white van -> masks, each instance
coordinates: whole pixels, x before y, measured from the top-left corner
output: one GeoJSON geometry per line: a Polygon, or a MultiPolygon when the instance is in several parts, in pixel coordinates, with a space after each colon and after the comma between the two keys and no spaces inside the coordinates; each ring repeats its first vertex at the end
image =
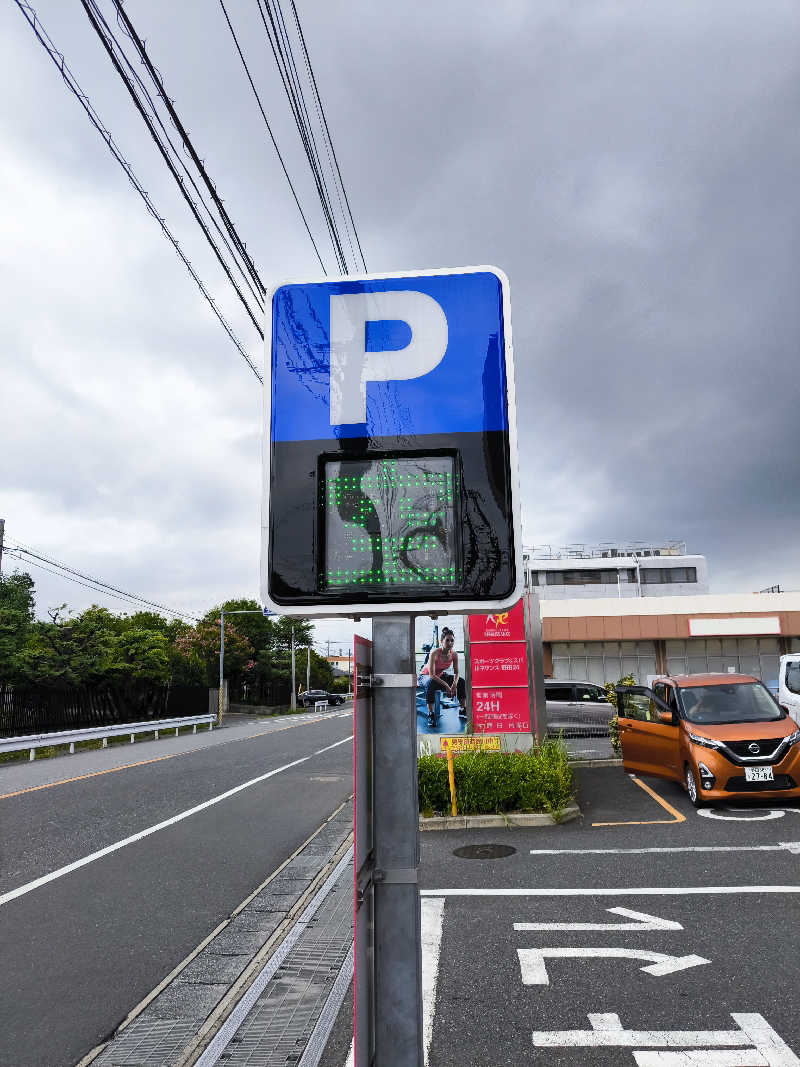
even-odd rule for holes
{"type": "Polygon", "coordinates": [[[778,703],[785,709],[798,725],[800,725],[800,654],[796,653],[781,656],[779,664],[779,680],[778,703]]]}

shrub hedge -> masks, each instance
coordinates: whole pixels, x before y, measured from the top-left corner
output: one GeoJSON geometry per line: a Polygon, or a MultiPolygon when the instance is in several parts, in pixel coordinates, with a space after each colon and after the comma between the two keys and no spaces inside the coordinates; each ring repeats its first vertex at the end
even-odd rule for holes
{"type": "MultiPolygon", "coordinates": [[[[459,814],[492,814],[510,811],[545,812],[558,818],[573,796],[572,774],[565,746],[558,737],[536,745],[528,752],[499,753],[495,752],[468,752],[453,756],[457,810],[459,814]]],[[[451,812],[447,763],[443,753],[419,756],[418,763],[419,808],[422,814],[428,816],[435,813],[446,814],[451,812]]]]}

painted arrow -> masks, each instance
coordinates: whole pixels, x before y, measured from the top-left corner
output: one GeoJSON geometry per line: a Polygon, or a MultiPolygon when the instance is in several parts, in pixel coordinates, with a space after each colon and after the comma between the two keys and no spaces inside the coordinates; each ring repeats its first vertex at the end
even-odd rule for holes
{"type": "Polygon", "coordinates": [[[609,913],[629,918],[633,922],[623,923],[523,923],[514,923],[514,930],[522,932],[541,931],[649,931],[682,930],[682,925],[675,921],[664,919],[647,914],[620,907],[606,909],[609,913]]]}
{"type": "Polygon", "coordinates": [[[545,958],[625,958],[652,961],[649,965],[642,967],[642,971],[655,976],[663,976],[696,966],[707,964],[711,961],[697,955],[673,956],[660,953],[621,948],[591,947],[539,948],[517,950],[521,969],[522,981],[524,985],[548,985],[549,979],[545,964],[545,958]]]}

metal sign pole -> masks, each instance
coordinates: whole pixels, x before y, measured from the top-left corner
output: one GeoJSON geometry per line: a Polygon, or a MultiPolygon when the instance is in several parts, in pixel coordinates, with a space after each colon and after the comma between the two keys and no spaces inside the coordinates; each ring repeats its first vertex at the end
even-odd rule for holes
{"type": "Polygon", "coordinates": [[[376,728],[374,732],[374,820],[375,863],[374,879],[375,925],[375,1064],[379,1067],[419,1067],[423,1062],[422,1039],[421,945],[420,899],[417,878],[419,851],[415,689],[416,685],[413,649],[414,625],[412,616],[373,617],[373,697],[376,728]]]}

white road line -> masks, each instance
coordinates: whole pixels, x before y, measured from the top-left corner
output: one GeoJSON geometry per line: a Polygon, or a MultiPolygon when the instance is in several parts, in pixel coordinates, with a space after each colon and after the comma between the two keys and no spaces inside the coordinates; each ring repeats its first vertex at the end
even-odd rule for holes
{"type": "Polygon", "coordinates": [[[778,851],[785,850],[794,852],[800,849],[800,842],[784,842],[779,844],[769,845],[713,846],[693,846],[671,847],[591,849],[530,849],[530,855],[578,855],[591,854],[626,855],[669,853],[716,852],[765,851],[778,851]]]}
{"type": "Polygon", "coordinates": [[[642,887],[592,888],[505,888],[483,889],[446,888],[421,890],[421,897],[589,897],[612,896],[666,896],[691,895],[783,894],[800,894],[800,885],[743,885],[737,886],[642,887]]]}
{"type": "Polygon", "coordinates": [[[627,923],[599,923],[579,922],[575,923],[557,922],[540,922],[536,923],[516,922],[512,925],[516,932],[547,931],[628,931],[683,930],[683,926],[678,922],[623,908],[618,907],[605,909],[610,913],[634,920],[627,923]]]}
{"type": "Polygon", "coordinates": [[[423,1040],[424,1060],[427,1064],[432,1036],[432,1030],[435,1011],[436,992],[443,921],[443,911],[445,902],[443,898],[421,900],[422,987],[423,1017],[423,1040]]]}
{"type": "Polygon", "coordinates": [[[352,735],[346,738],[323,748],[307,756],[291,762],[237,786],[219,795],[161,822],[84,857],[59,869],[23,885],[0,896],[0,907],[7,903],[125,847],[173,825],[221,802],[284,771],[300,765],[315,757],[351,741],[352,735]]]}
{"type": "MultiPolygon", "coordinates": [[[[443,919],[444,899],[439,899],[421,900],[422,991],[423,1011],[423,1041],[424,1063],[427,1064],[432,1036],[432,1029],[435,1012],[435,1003],[443,919]]],[[[345,1067],[354,1067],[355,1059],[354,1044],[351,1043],[345,1067]]]]}

